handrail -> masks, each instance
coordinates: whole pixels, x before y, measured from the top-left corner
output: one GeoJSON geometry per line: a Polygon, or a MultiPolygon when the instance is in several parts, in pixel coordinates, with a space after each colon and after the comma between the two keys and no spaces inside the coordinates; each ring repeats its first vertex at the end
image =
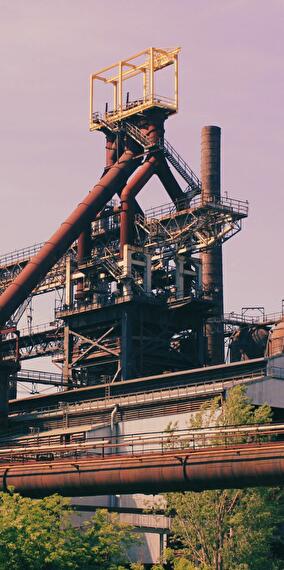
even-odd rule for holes
{"type": "Polygon", "coordinates": [[[15,262],[21,262],[25,261],[29,259],[34,255],[39,252],[39,251],[45,242],[41,242],[43,243],[38,243],[21,249],[12,251],[0,257],[0,269],[6,266],[15,262]]]}
{"type": "MultiPolygon", "coordinates": [[[[40,407],[32,411],[38,413],[49,413],[55,412],[61,409],[72,411],[80,411],[90,409],[99,409],[108,407],[117,404],[121,406],[136,403],[141,403],[159,400],[165,398],[176,398],[186,397],[190,395],[194,395],[210,393],[224,390],[239,384],[244,384],[262,377],[266,374],[266,368],[262,367],[257,371],[253,372],[236,377],[224,379],[205,380],[192,384],[163,388],[156,390],[138,392],[124,396],[108,395],[81,403],[67,403],[50,406],[40,407]]],[[[23,415],[32,413],[31,412],[16,412],[12,415],[23,415]]]]}
{"type": "Polygon", "coordinates": [[[219,209],[222,208],[227,209],[236,214],[240,214],[246,216],[248,213],[248,202],[239,200],[225,196],[221,196],[220,198],[209,196],[197,196],[192,199],[190,199],[186,193],[183,198],[174,202],[176,203],[170,202],[157,207],[145,210],[144,218],[147,222],[154,218],[158,219],[169,214],[175,215],[179,213],[181,214],[184,209],[191,209],[193,210],[207,206],[212,206],[219,209]]]}
{"type": "Polygon", "coordinates": [[[17,449],[17,446],[1,447],[0,452],[0,462],[47,461],[69,457],[81,457],[98,456],[104,459],[110,459],[112,455],[142,456],[154,453],[165,453],[187,449],[194,453],[203,449],[222,448],[231,448],[237,445],[245,448],[256,444],[260,446],[269,443],[277,443],[277,440],[283,441],[284,433],[284,424],[257,424],[225,426],[213,426],[195,429],[190,428],[165,432],[149,432],[126,435],[99,437],[91,437],[80,443],[62,443],[57,445],[52,442],[50,446],[40,444],[40,438],[38,438],[35,446],[31,447],[30,442],[20,442],[21,447],[17,449]]]}
{"type": "Polygon", "coordinates": [[[201,183],[197,176],[189,166],[174,148],[166,139],[160,140],[160,148],[164,151],[166,155],[170,160],[171,156],[181,167],[189,178],[190,179],[186,178],[189,184],[192,180],[195,186],[195,187],[201,190],[201,183]]]}
{"type": "Polygon", "coordinates": [[[30,337],[31,336],[36,334],[40,334],[46,332],[55,333],[59,331],[62,328],[63,324],[62,322],[57,322],[53,323],[47,322],[49,323],[43,323],[30,327],[25,327],[19,330],[20,334],[21,337],[26,336],[30,337]]]}
{"type": "Polygon", "coordinates": [[[13,380],[24,381],[22,382],[28,381],[32,381],[36,383],[41,383],[42,380],[49,381],[54,383],[54,385],[68,385],[67,381],[63,379],[63,375],[58,373],[41,371],[31,370],[26,369],[22,369],[9,377],[13,380]]]}
{"type": "Polygon", "coordinates": [[[262,324],[280,321],[284,318],[283,312],[272,313],[263,315],[258,315],[238,314],[234,312],[224,314],[224,320],[230,322],[237,322],[247,324],[262,324]]]}

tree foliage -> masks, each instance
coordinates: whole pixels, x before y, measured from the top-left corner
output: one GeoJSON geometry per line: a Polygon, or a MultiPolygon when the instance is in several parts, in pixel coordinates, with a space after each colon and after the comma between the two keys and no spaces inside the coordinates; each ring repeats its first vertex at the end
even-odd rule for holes
{"type": "Polygon", "coordinates": [[[90,570],[100,568],[106,570],[123,570],[122,564],[128,560],[127,551],[130,545],[137,540],[130,527],[120,524],[117,515],[111,515],[104,510],[98,510],[92,520],[78,529],[74,527],[71,520],[72,512],[68,499],[55,495],[37,501],[22,497],[18,494],[0,494],[0,570],[74,570],[79,569],[90,570]]]}
{"type": "MultiPolygon", "coordinates": [[[[172,493],[165,495],[169,511],[174,512],[172,547],[180,553],[173,568],[207,570],[261,570],[284,569],[284,563],[275,556],[273,547],[281,541],[278,532],[279,523],[283,520],[283,492],[279,489],[250,488],[246,489],[233,489],[200,492],[172,493]]],[[[222,426],[271,422],[271,409],[266,405],[255,408],[247,396],[243,387],[237,386],[229,392],[227,400],[221,403],[217,399],[208,406],[204,406],[195,416],[191,423],[191,427],[200,428],[212,425],[222,426]]]]}

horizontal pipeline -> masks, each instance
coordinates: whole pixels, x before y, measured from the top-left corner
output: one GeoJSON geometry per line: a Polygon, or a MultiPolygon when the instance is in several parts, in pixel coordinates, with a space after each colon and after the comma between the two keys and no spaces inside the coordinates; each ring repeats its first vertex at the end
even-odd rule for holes
{"type": "Polygon", "coordinates": [[[66,496],[78,496],[137,493],[152,494],[173,491],[201,491],[211,489],[238,488],[253,486],[272,486],[284,483],[284,442],[271,442],[260,444],[249,444],[229,447],[225,449],[215,448],[192,451],[192,449],[172,450],[163,454],[159,452],[132,456],[107,456],[103,459],[93,458],[52,462],[30,462],[26,465],[12,464],[2,465],[0,469],[0,491],[8,492],[10,487],[24,496],[39,498],[54,493],[59,493],[66,496]]]}

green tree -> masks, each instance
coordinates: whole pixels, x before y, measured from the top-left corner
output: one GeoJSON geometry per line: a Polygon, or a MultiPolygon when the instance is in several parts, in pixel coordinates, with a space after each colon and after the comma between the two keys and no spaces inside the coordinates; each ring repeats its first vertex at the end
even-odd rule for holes
{"type": "Polygon", "coordinates": [[[78,529],[71,524],[72,510],[68,499],[63,498],[58,495],[54,495],[41,500],[33,500],[22,497],[18,494],[1,494],[0,495],[0,570],[74,570],[79,569],[90,570],[100,568],[106,570],[123,570],[122,563],[128,560],[127,553],[129,546],[135,542],[136,538],[130,527],[120,524],[117,515],[111,515],[103,510],[98,510],[92,520],[78,529]]]}
{"type": "Polygon", "coordinates": [[[91,523],[86,525],[85,534],[85,539],[92,553],[91,560],[92,564],[91,568],[101,568],[109,570],[114,570],[120,566],[123,562],[127,561],[128,557],[127,553],[131,545],[138,541],[137,537],[132,531],[131,527],[121,524],[117,515],[110,514],[103,510],[98,510],[91,523]]]}
{"type": "MultiPolygon", "coordinates": [[[[261,570],[284,569],[284,562],[273,557],[273,545],[280,540],[277,535],[279,523],[283,517],[283,497],[281,489],[249,488],[245,489],[207,491],[199,493],[190,492],[182,493],[170,493],[165,495],[169,511],[174,512],[172,546],[182,552],[182,558],[177,559],[174,568],[189,568],[201,570],[261,570]]],[[[232,389],[225,401],[216,400],[209,406],[204,406],[191,422],[191,427],[200,428],[215,425],[220,426],[271,422],[271,409],[266,405],[255,408],[247,396],[243,387],[238,386],[232,389]]]]}

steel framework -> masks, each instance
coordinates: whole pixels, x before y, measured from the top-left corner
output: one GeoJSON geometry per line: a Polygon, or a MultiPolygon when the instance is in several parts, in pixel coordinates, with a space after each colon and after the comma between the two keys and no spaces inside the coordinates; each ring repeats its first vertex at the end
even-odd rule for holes
{"type": "Polygon", "coordinates": [[[248,214],[248,203],[220,196],[220,154],[218,148],[208,154],[212,140],[221,133],[219,127],[206,127],[209,138],[203,137],[206,158],[202,171],[203,183],[164,136],[165,120],[178,111],[178,56],[180,48],[166,49],[150,48],[91,75],[90,96],[90,130],[100,130],[106,137],[106,164],[100,180],[69,217],[47,242],[14,252],[0,258],[0,322],[3,328],[0,352],[5,363],[51,354],[62,371],[63,384],[69,388],[78,386],[78,378],[92,377],[94,382],[126,380],[130,378],[181,370],[221,361],[223,333],[216,335],[213,329],[214,318],[222,322],[222,283],[216,269],[216,281],[204,271],[200,257],[217,251],[221,261],[221,245],[241,230],[242,221],[248,214]],[[31,327],[26,331],[18,331],[18,322],[34,296],[52,291],[60,292],[55,307],[55,322],[44,329],[31,327]],[[167,191],[171,202],[160,207],[143,212],[136,201],[136,196],[152,176],[157,176],[167,191]],[[156,95],[157,72],[166,69],[172,70],[173,95],[156,95]],[[113,107],[107,102],[103,113],[99,108],[102,102],[97,91],[97,85],[113,88],[113,107]],[[127,86],[141,79],[142,94],[131,96],[127,86]],[[116,193],[119,200],[113,201],[116,193]]]}

